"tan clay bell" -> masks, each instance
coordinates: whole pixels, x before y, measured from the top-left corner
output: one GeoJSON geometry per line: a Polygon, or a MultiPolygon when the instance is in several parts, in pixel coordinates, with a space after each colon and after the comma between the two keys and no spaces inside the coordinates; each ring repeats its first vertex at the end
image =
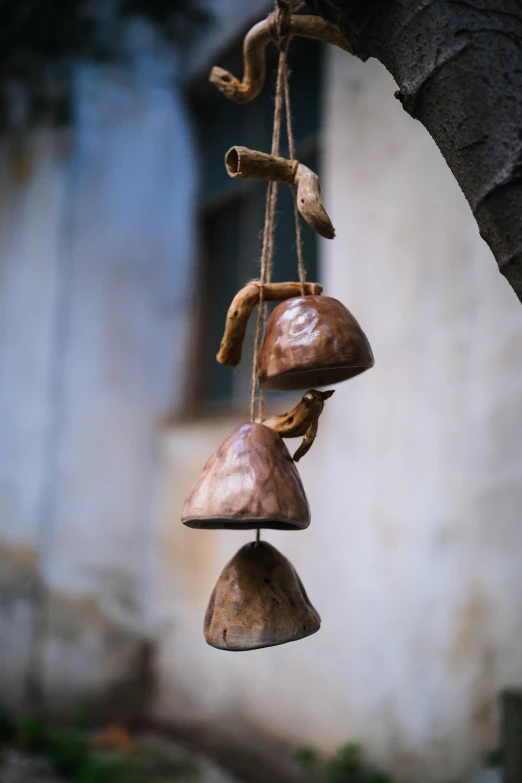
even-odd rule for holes
{"type": "Polygon", "coordinates": [[[307,528],[310,522],[310,512],[303,486],[295,465],[279,434],[270,428],[258,423],[251,422],[238,426],[210,458],[186,499],[182,515],[182,523],[193,528],[208,528],[245,529],[266,528],[288,530],[307,528]]]}
{"type": "Polygon", "coordinates": [[[310,602],[303,586],[293,566],[281,553],[268,543],[262,541],[244,545],[223,570],[211,596],[205,617],[204,632],[207,643],[216,648],[234,651],[243,651],[282,644],[301,639],[318,631],[320,627],[320,617],[310,602]]]}
{"type": "Polygon", "coordinates": [[[372,367],[374,360],[370,345],[358,322],[343,304],[334,298],[318,295],[310,295],[291,298],[281,302],[274,310],[267,323],[263,341],[258,354],[258,378],[262,389],[288,391],[334,384],[352,377],[372,367]]]}

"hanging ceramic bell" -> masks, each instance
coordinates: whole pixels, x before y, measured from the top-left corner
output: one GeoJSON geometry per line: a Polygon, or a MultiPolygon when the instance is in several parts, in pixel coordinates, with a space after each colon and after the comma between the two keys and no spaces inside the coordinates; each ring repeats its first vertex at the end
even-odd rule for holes
{"type": "Polygon", "coordinates": [[[244,545],[223,570],[211,596],[205,617],[204,632],[207,643],[216,648],[234,651],[243,651],[282,644],[301,639],[318,631],[320,627],[320,617],[310,602],[303,586],[293,566],[281,553],[268,543],[262,541],[244,545]]]}
{"type": "Polygon", "coordinates": [[[292,298],[282,302],[275,308],[267,322],[263,341],[259,351],[257,365],[259,382],[262,389],[288,391],[334,384],[352,377],[372,367],[374,360],[371,348],[365,335],[355,318],[342,303],[333,298],[319,295],[309,295],[292,298]]]}
{"type": "Polygon", "coordinates": [[[310,512],[303,486],[295,465],[279,434],[270,428],[258,423],[251,422],[239,426],[210,458],[186,499],[182,515],[182,523],[193,528],[208,528],[245,529],[266,528],[288,530],[303,529],[309,526],[310,512]]]}

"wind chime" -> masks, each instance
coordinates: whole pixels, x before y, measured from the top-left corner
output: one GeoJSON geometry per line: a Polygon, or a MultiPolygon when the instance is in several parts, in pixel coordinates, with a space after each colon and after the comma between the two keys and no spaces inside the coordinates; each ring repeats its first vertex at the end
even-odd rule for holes
{"type": "Polygon", "coordinates": [[[295,464],[307,453],[314,441],[325,401],[334,393],[308,387],[325,386],[349,379],[373,366],[373,355],[367,339],[353,315],[336,299],[322,295],[322,285],[305,281],[299,213],[321,236],[332,239],[336,233],[320,199],[319,176],[295,159],[288,77],[287,54],[291,38],[296,35],[325,41],[350,51],[348,41],[337,27],[315,16],[291,15],[287,1],[278,0],[274,13],[250,30],[244,41],[244,74],[242,82],[221,68],[213,68],[209,80],[229,99],[246,104],[258,95],[265,81],[265,47],[270,40],[279,46],[279,55],[271,155],[237,146],[226,152],[225,163],[230,176],[268,181],[259,280],[252,281],[235,296],[228,311],[223,339],[217,357],[219,364],[238,366],[248,322],[254,308],[258,306],[254,346],[250,421],[236,428],[207,462],[185,502],[181,521],[190,528],[210,529],[257,530],[256,540],[242,547],[223,570],[211,596],[204,620],[205,639],[211,646],[224,650],[244,651],[298,640],[319,631],[321,621],[291,563],[275,548],[259,538],[261,529],[304,530],[310,525],[310,508],[295,464]],[[293,189],[298,282],[272,283],[275,217],[278,183],[286,183],[293,189]],[[290,391],[309,388],[291,413],[264,418],[264,390],[290,391]],[[289,159],[278,156],[284,105],[289,159]],[[292,458],[282,438],[303,437],[302,443],[292,458]],[[280,301],[268,319],[268,301],[280,301]]]}

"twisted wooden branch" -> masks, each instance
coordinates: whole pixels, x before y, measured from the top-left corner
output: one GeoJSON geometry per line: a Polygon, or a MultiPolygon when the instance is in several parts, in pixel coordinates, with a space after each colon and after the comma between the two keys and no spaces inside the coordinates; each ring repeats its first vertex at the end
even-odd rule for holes
{"type": "Polygon", "coordinates": [[[275,430],[282,437],[288,438],[304,436],[303,441],[293,456],[294,461],[298,462],[310,449],[317,434],[319,417],[324,407],[325,400],[333,395],[334,390],[322,392],[318,390],[312,389],[305,393],[302,399],[294,409],[288,413],[266,419],[263,424],[275,430]]]}
{"type": "MultiPolygon", "coordinates": [[[[242,347],[249,318],[255,306],[259,303],[260,295],[260,281],[252,281],[237,293],[228,310],[224,334],[219,351],[216,357],[220,364],[232,366],[237,366],[241,359],[242,347]]],[[[268,283],[263,286],[263,297],[265,301],[281,301],[301,295],[301,285],[297,282],[285,282],[283,283],[268,283]]],[[[316,283],[305,283],[305,294],[321,294],[323,289],[321,285],[316,283]]]]}
{"type": "Polygon", "coordinates": [[[235,146],[228,150],[225,157],[225,163],[229,176],[281,182],[296,188],[297,192],[297,206],[302,216],[313,229],[322,236],[329,239],[333,239],[335,235],[335,230],[321,201],[320,195],[321,191],[319,177],[305,165],[295,160],[291,160],[248,149],[242,146],[235,146]]]}
{"type": "MultiPolygon", "coordinates": [[[[244,73],[242,82],[224,69],[217,67],[212,68],[208,80],[218,88],[223,95],[229,99],[241,104],[249,102],[256,98],[264,85],[266,74],[266,65],[265,48],[271,40],[276,41],[276,27],[274,23],[274,15],[270,15],[267,19],[255,25],[245,37],[243,46],[244,66],[244,73]]],[[[295,15],[290,17],[290,35],[318,40],[335,45],[351,53],[352,49],[348,40],[339,28],[319,17],[308,15],[295,15]]]]}

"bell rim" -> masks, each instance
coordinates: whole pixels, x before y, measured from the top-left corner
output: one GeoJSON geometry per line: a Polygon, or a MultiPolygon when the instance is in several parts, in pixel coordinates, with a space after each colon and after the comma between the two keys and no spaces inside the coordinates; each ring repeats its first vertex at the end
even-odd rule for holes
{"type": "Polygon", "coordinates": [[[295,521],[279,519],[261,518],[253,518],[243,519],[224,516],[214,516],[196,517],[190,516],[186,518],[182,518],[182,524],[191,529],[205,529],[209,530],[216,529],[249,530],[256,529],[281,530],[289,532],[304,530],[308,528],[310,524],[310,519],[301,521],[295,521]]]}
{"type": "Polygon", "coordinates": [[[325,386],[340,383],[355,377],[372,368],[375,362],[372,354],[371,361],[365,364],[350,364],[346,363],[324,366],[319,369],[309,368],[302,368],[289,370],[284,372],[265,377],[258,376],[260,386],[262,390],[286,391],[298,390],[304,388],[308,388],[314,384],[303,380],[303,385],[292,386],[272,386],[273,382],[280,379],[287,379],[298,378],[298,376],[309,376],[313,374],[330,373],[345,370],[351,373],[345,376],[337,379],[325,378],[324,382],[315,384],[317,386],[325,386]]]}
{"type": "Polygon", "coordinates": [[[205,633],[205,640],[209,646],[215,649],[230,652],[245,652],[258,649],[263,649],[299,641],[307,638],[318,632],[321,628],[321,623],[319,619],[317,627],[307,633],[302,633],[302,635],[293,636],[282,641],[262,643],[246,647],[231,647],[214,644],[210,642],[205,633]]]}

